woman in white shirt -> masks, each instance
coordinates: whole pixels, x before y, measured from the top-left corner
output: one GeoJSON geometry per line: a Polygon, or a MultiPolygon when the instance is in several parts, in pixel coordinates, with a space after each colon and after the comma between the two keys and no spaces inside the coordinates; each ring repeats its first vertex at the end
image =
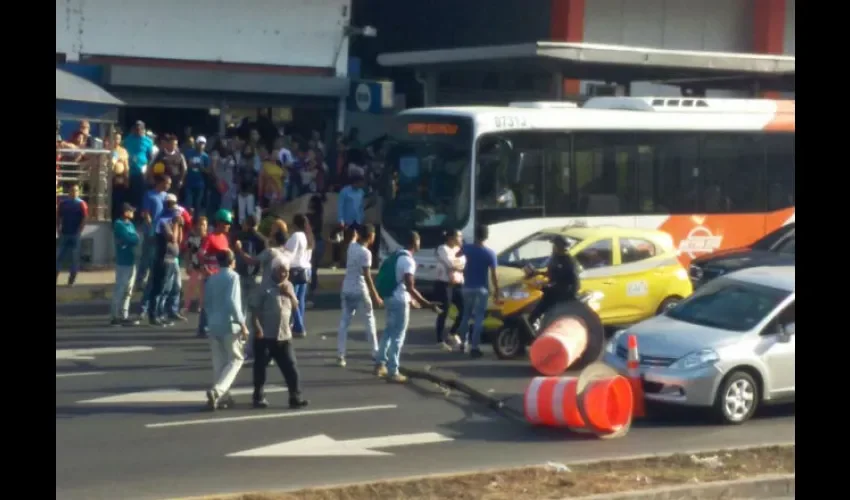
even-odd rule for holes
{"type": "Polygon", "coordinates": [[[293,335],[297,337],[306,337],[305,313],[306,295],[311,277],[311,269],[312,251],[314,247],[314,241],[313,232],[307,218],[304,214],[296,214],[293,220],[293,231],[285,245],[285,249],[292,253],[292,257],[289,278],[294,287],[299,306],[292,312],[292,324],[293,335]]]}
{"type": "Polygon", "coordinates": [[[437,248],[437,265],[436,282],[434,288],[435,302],[443,305],[442,312],[437,316],[436,325],[437,345],[445,351],[451,351],[453,347],[445,340],[450,340],[453,345],[460,345],[460,339],[457,334],[464,307],[461,291],[463,280],[463,272],[467,259],[462,255],[457,255],[461,252],[462,236],[458,230],[452,229],[445,232],[445,243],[437,248]],[[444,339],[444,330],[449,304],[454,304],[457,309],[457,313],[450,331],[448,339],[444,339]]]}

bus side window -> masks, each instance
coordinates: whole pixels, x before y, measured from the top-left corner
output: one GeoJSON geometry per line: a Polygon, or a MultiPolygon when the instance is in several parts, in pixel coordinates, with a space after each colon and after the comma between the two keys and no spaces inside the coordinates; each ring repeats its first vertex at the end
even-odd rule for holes
{"type": "Polygon", "coordinates": [[[767,163],[767,210],[777,210],[790,207],[795,205],[795,133],[770,133],[765,136],[767,163]]]}
{"type": "Polygon", "coordinates": [[[732,133],[707,133],[703,138],[700,157],[700,188],[699,213],[757,212],[764,210],[763,196],[765,157],[764,144],[756,134],[732,133]]]}
{"type": "Polygon", "coordinates": [[[577,133],[574,137],[574,169],[578,200],[578,212],[588,215],[618,215],[622,213],[634,213],[638,207],[637,191],[634,186],[638,152],[634,134],[617,132],[603,133],[595,132],[577,133]]]}

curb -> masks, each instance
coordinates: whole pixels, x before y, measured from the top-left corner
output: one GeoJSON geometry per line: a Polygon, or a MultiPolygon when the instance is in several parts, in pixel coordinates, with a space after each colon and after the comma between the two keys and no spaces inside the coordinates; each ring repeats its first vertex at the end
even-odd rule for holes
{"type": "Polygon", "coordinates": [[[736,480],[712,482],[699,485],[683,485],[644,490],[577,497],[570,497],[585,500],[668,500],[700,498],[698,499],[755,498],[769,498],[795,496],[795,474],[783,474],[781,475],[768,475],[736,480]]]}
{"type": "MultiPolygon", "coordinates": [[[[73,287],[67,287],[61,284],[57,285],[56,290],[56,303],[60,304],[95,301],[111,301],[115,284],[110,283],[108,284],[80,284],[73,287]]],[[[316,291],[317,294],[329,294],[333,293],[338,295],[344,276],[339,274],[320,276],[320,281],[316,291]]],[[[141,299],[141,292],[134,292],[132,298],[135,301],[141,299]]],[[[183,279],[184,288],[188,280],[183,279]]]]}

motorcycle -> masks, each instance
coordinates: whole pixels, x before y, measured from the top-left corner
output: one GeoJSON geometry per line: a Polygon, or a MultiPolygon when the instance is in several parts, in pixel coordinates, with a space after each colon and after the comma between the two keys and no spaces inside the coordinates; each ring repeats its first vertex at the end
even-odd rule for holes
{"type": "MultiPolygon", "coordinates": [[[[542,298],[546,279],[532,278],[504,291],[501,306],[488,311],[488,318],[491,322],[498,321],[499,325],[490,339],[494,352],[499,359],[505,360],[516,359],[525,355],[527,349],[536,338],[545,320],[545,313],[532,325],[527,318],[542,298]]],[[[600,291],[581,291],[577,297],[578,301],[584,303],[595,312],[599,312],[601,300],[605,295],[600,291]]]]}

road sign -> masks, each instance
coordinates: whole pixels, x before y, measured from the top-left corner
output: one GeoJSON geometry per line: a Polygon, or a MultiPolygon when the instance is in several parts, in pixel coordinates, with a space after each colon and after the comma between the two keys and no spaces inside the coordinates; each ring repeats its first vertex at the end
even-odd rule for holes
{"type": "MultiPolygon", "coordinates": [[[[155,390],[120,394],[92,399],[79,401],[78,404],[164,404],[187,403],[201,403],[206,401],[206,394],[204,390],[196,391],[186,391],[178,389],[163,389],[161,390],[155,390]]],[[[254,392],[252,388],[235,388],[230,391],[232,396],[250,395],[254,392]]],[[[264,391],[266,393],[273,393],[284,392],[288,389],[282,387],[267,386],[264,391]]]]}
{"type": "Polygon", "coordinates": [[[93,360],[96,356],[115,354],[123,354],[127,353],[152,351],[154,347],[144,346],[129,346],[125,347],[86,348],[72,349],[56,349],[56,360],[93,360]]]}
{"type": "Polygon", "coordinates": [[[391,456],[392,453],[376,451],[378,449],[454,441],[453,439],[434,432],[420,433],[406,434],[347,440],[336,440],[323,434],[296,440],[287,441],[267,446],[229,454],[228,457],[322,457],[391,456]]]}

